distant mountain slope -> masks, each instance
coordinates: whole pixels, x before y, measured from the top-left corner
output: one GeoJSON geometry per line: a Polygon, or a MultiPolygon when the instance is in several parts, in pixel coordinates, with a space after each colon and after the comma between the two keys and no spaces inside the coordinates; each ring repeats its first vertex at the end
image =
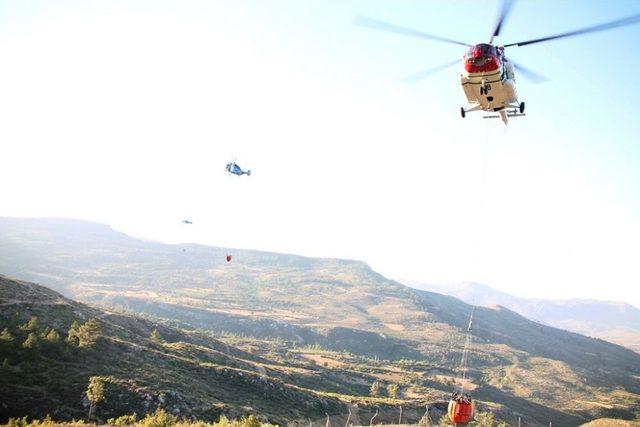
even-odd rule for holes
{"type": "Polygon", "coordinates": [[[470,304],[477,304],[483,306],[501,305],[531,319],[560,328],[599,338],[622,345],[640,352],[640,309],[626,303],[605,301],[576,299],[564,300],[553,300],[520,298],[501,292],[482,284],[465,282],[452,284],[445,286],[410,283],[417,288],[437,292],[458,298],[470,304]]]}
{"type": "MultiPolygon", "coordinates": [[[[245,250],[234,250],[198,245],[170,245],[134,239],[98,224],[65,220],[0,219],[0,270],[46,284],[80,300],[147,313],[211,331],[282,342],[286,353],[309,347],[340,353],[339,363],[352,365],[351,373],[365,368],[351,362],[369,357],[364,364],[376,369],[368,374],[387,382],[399,382],[404,397],[419,407],[421,399],[447,396],[458,361],[471,306],[453,297],[416,290],[382,277],[360,261],[312,258],[245,250]],[[229,250],[235,256],[230,264],[223,259],[229,250]]],[[[475,396],[507,418],[523,414],[529,424],[577,425],[582,421],[605,417],[633,418],[640,415],[640,355],[622,347],[533,322],[505,308],[481,308],[476,310],[470,375],[475,396]]],[[[344,382],[332,382],[332,391],[366,395],[367,383],[349,386],[344,382]]]]}

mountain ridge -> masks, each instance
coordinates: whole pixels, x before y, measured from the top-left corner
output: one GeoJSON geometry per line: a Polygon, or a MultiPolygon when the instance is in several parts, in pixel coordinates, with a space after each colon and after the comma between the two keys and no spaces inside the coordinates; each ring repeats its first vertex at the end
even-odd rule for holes
{"type": "Polygon", "coordinates": [[[485,306],[498,304],[511,309],[528,318],[553,326],[610,341],[627,347],[640,352],[640,309],[628,303],[615,301],[573,298],[575,299],[558,300],[538,298],[524,298],[498,291],[484,284],[472,282],[463,282],[446,285],[438,285],[422,284],[418,282],[409,282],[414,288],[434,291],[453,296],[469,303],[485,306]]]}
{"type": "MultiPolygon", "coordinates": [[[[403,397],[442,398],[451,388],[472,306],[449,296],[413,289],[378,274],[363,262],[308,258],[239,250],[235,250],[232,263],[225,262],[223,249],[212,247],[161,244],[136,240],[94,240],[81,230],[61,232],[53,225],[10,222],[0,218],[0,271],[19,271],[25,279],[46,278],[46,283],[82,301],[134,311],[203,329],[253,347],[257,340],[265,340],[285,352],[300,355],[306,360],[323,360],[330,366],[348,366],[349,376],[363,369],[358,358],[367,358],[366,366],[382,365],[366,375],[384,382],[397,381],[403,397]],[[328,357],[300,352],[300,348],[320,348],[328,357]],[[14,254],[9,262],[3,255],[14,254]]],[[[506,308],[480,308],[476,309],[469,376],[476,398],[505,418],[521,414],[536,426],[552,420],[559,425],[577,425],[578,421],[610,416],[630,419],[640,416],[640,355],[619,346],[534,322],[506,308]]],[[[368,387],[342,384],[329,386],[333,393],[348,389],[359,395],[368,387]]]]}

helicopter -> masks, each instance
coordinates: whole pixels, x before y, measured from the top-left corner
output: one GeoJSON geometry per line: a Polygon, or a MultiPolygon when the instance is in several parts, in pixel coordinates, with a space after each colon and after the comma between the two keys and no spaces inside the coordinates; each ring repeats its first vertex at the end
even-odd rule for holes
{"type": "MultiPolygon", "coordinates": [[[[529,45],[589,33],[607,30],[640,22],[640,14],[593,26],[549,36],[498,46],[493,44],[494,38],[499,35],[514,2],[513,0],[504,0],[496,24],[488,43],[471,44],[430,34],[363,16],[355,16],[354,23],[361,26],[411,37],[437,41],[464,46],[468,48],[462,59],[463,69],[461,76],[461,85],[469,105],[459,109],[463,119],[468,112],[482,111],[491,113],[483,118],[501,118],[506,126],[509,117],[524,116],[525,103],[518,100],[515,84],[516,79],[514,69],[534,82],[544,81],[546,78],[506,58],[504,51],[508,47],[529,45]]],[[[414,83],[432,74],[459,63],[458,59],[451,62],[419,72],[404,79],[407,83],[414,83]]]]}
{"type": "Polygon", "coordinates": [[[194,223],[190,220],[185,219],[183,220],[182,221],[183,224],[191,225],[194,223]]]}
{"type": "Polygon", "coordinates": [[[237,165],[235,160],[231,162],[229,162],[226,166],[226,170],[228,174],[232,174],[234,175],[241,176],[245,174],[249,176],[251,175],[251,170],[248,170],[244,171],[241,167],[237,165]]]}

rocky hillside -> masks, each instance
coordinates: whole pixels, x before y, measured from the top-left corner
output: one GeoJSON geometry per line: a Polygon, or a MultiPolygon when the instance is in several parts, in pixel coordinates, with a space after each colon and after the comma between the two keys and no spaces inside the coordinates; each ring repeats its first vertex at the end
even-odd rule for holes
{"type": "MultiPolygon", "coordinates": [[[[471,306],[457,299],[432,292],[416,290],[388,280],[358,261],[307,258],[298,256],[190,245],[169,245],[133,239],[106,226],[78,221],[4,219],[0,221],[0,270],[44,283],[76,299],[117,309],[124,309],[172,320],[185,327],[195,327],[207,330],[242,348],[260,348],[265,341],[273,353],[313,362],[318,367],[343,376],[342,382],[319,375],[322,386],[308,379],[291,379],[292,383],[327,392],[364,398],[372,381],[399,385],[398,398],[416,406],[444,399],[451,387],[471,306]],[[224,255],[229,252],[234,254],[232,263],[225,262],[224,255]]],[[[640,355],[619,346],[531,321],[503,307],[476,309],[470,375],[474,396],[503,419],[514,419],[518,413],[531,424],[577,425],[581,422],[604,417],[632,419],[640,415],[640,355]]]]}

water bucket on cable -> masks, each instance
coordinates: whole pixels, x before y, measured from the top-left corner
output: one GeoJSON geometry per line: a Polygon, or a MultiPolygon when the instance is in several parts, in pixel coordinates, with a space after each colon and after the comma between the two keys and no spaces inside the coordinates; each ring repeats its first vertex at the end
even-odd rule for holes
{"type": "Polygon", "coordinates": [[[448,415],[450,420],[455,424],[465,425],[470,422],[473,418],[473,410],[474,412],[473,402],[469,399],[453,399],[453,398],[449,401],[448,410],[448,415]]]}

